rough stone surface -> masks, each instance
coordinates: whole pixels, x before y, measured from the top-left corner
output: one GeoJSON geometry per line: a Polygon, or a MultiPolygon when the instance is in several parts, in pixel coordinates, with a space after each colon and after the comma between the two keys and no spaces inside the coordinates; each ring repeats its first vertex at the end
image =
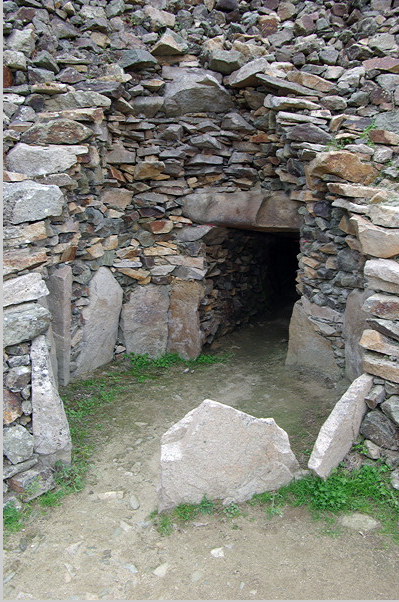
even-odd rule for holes
{"type": "Polygon", "coordinates": [[[83,318],[84,322],[83,329],[82,349],[77,361],[76,375],[91,371],[100,366],[109,362],[113,359],[114,348],[117,338],[119,318],[122,305],[122,289],[108,268],[100,267],[91,281],[89,287],[89,305],[83,309],[83,318]]]}
{"type": "Polygon", "coordinates": [[[45,308],[35,303],[26,303],[16,306],[11,306],[5,309],[3,316],[3,345],[6,347],[10,345],[15,345],[25,341],[31,340],[42,333],[46,332],[50,324],[51,318],[50,312],[45,308]]]}
{"type": "Polygon", "coordinates": [[[362,435],[380,447],[392,450],[399,450],[399,430],[387,417],[387,416],[378,410],[375,410],[368,413],[361,424],[360,431],[362,435]]]}
{"type": "Polygon", "coordinates": [[[397,361],[391,361],[380,354],[369,352],[365,352],[363,363],[363,368],[366,372],[395,383],[399,383],[399,366],[397,361]]]}
{"type": "Polygon", "coordinates": [[[188,359],[195,358],[200,354],[202,345],[201,334],[199,326],[199,303],[203,296],[204,292],[203,284],[195,281],[182,281],[176,280],[172,286],[170,296],[169,321],[169,330],[167,348],[167,352],[177,353],[182,357],[188,359]]]}
{"type": "Polygon", "coordinates": [[[21,137],[21,141],[28,144],[78,144],[90,137],[93,133],[91,129],[78,122],[67,119],[56,119],[46,123],[36,124],[24,132],[21,137]]]}
{"type": "Polygon", "coordinates": [[[348,295],[344,315],[343,331],[345,343],[346,374],[351,381],[361,375],[363,371],[363,351],[359,343],[363,332],[367,325],[366,321],[370,314],[365,309],[365,305],[367,298],[371,295],[373,291],[355,289],[348,295]]]}
{"type": "Polygon", "coordinates": [[[395,296],[376,293],[366,299],[363,305],[363,310],[377,317],[395,321],[399,315],[399,298],[395,296]]]}
{"type": "Polygon", "coordinates": [[[297,210],[297,205],[281,192],[274,193],[269,195],[262,190],[257,188],[247,192],[243,191],[237,192],[218,192],[216,188],[209,188],[208,190],[184,196],[183,209],[183,215],[196,222],[221,226],[233,227],[246,229],[272,231],[297,230],[301,222],[297,210]]]}
{"type": "Polygon", "coordinates": [[[211,109],[214,113],[226,112],[233,108],[233,103],[230,95],[225,88],[218,83],[212,72],[208,72],[204,70],[194,69],[190,70],[186,69],[175,68],[171,73],[174,77],[173,81],[165,83],[165,111],[168,116],[177,116],[195,112],[206,112],[211,109]]]}
{"type": "Polygon", "coordinates": [[[399,264],[393,260],[385,259],[370,259],[365,263],[364,272],[369,284],[369,287],[378,290],[399,294],[399,264]]]}
{"type": "Polygon", "coordinates": [[[13,476],[8,482],[12,490],[22,495],[24,502],[28,502],[51,490],[55,487],[55,483],[52,469],[50,467],[42,466],[35,466],[35,467],[13,476]]]}
{"type": "Polygon", "coordinates": [[[19,143],[7,154],[6,164],[8,169],[31,176],[36,176],[57,173],[65,171],[77,163],[77,157],[88,152],[87,146],[76,146],[72,145],[67,147],[62,145],[32,146],[23,143],[19,143]]]}
{"type": "Polygon", "coordinates": [[[63,193],[59,187],[55,185],[44,185],[30,180],[26,180],[22,182],[8,183],[4,183],[3,187],[5,215],[9,217],[11,224],[19,224],[23,222],[31,222],[41,220],[51,216],[57,216],[61,215],[63,207],[64,199],[63,193]]]}
{"type": "Polygon", "coordinates": [[[289,342],[286,362],[287,366],[300,367],[315,370],[320,373],[333,379],[338,377],[339,371],[331,345],[328,340],[320,335],[316,330],[303,307],[301,301],[297,301],[295,305],[291,318],[289,330],[289,342]]]}
{"type": "Polygon", "coordinates": [[[3,428],[3,454],[9,459],[12,464],[17,464],[30,458],[33,452],[34,442],[33,436],[21,425],[16,425],[14,426],[3,428]]]}
{"type": "Polygon", "coordinates": [[[66,386],[70,378],[71,323],[72,272],[72,267],[65,265],[56,269],[49,277],[47,281],[47,285],[50,293],[48,300],[48,304],[52,317],[52,332],[54,339],[58,369],[57,374],[58,381],[61,386],[66,386]]]}
{"type": "Polygon", "coordinates": [[[10,391],[6,389],[3,389],[3,425],[7,425],[13,422],[22,415],[22,401],[21,397],[17,394],[10,391]]]}
{"type": "Polygon", "coordinates": [[[339,518],[339,522],[342,526],[359,531],[365,532],[373,530],[379,527],[380,525],[379,521],[375,520],[371,516],[358,512],[356,512],[349,515],[346,515],[339,518]]]}
{"type": "Polygon", "coordinates": [[[160,287],[156,285],[151,284],[135,288],[130,294],[129,300],[123,304],[120,325],[124,344],[128,353],[147,354],[151,357],[159,357],[165,354],[167,346],[168,332],[169,287],[160,287]]]}
{"type": "Polygon", "coordinates": [[[45,336],[41,335],[33,340],[31,348],[32,376],[32,420],[35,452],[39,454],[43,462],[52,465],[57,461],[71,463],[71,441],[69,428],[62,401],[58,393],[50,360],[50,354],[45,336]]]}
{"type": "Polygon", "coordinates": [[[397,425],[399,425],[399,395],[393,395],[381,404],[381,408],[385,415],[393,421],[397,425]]]}
{"type": "Polygon", "coordinates": [[[382,258],[390,258],[399,254],[399,229],[389,228],[383,228],[375,225],[368,220],[360,216],[353,216],[350,221],[354,226],[360,243],[362,254],[382,258]]]}
{"type": "Polygon", "coordinates": [[[329,416],[321,428],[308,463],[309,468],[322,478],[326,478],[330,473],[343,459],[350,449],[359,433],[360,425],[367,408],[365,398],[373,384],[373,379],[370,375],[364,374],[356,379],[337,403],[329,416]]]}
{"type": "Polygon", "coordinates": [[[210,400],[206,400],[199,406],[190,412],[164,434],[161,440],[161,470],[159,490],[159,511],[171,508],[181,503],[199,503],[204,495],[212,499],[221,499],[228,503],[232,501],[241,502],[249,499],[256,493],[276,489],[290,482],[299,473],[299,465],[291,450],[287,434],[275,422],[272,418],[255,418],[226,405],[210,400]]]}
{"type": "Polygon", "coordinates": [[[316,178],[322,178],[325,174],[329,174],[337,176],[349,181],[364,184],[368,184],[372,182],[377,175],[377,171],[369,164],[361,162],[356,154],[345,151],[333,151],[329,152],[319,153],[317,157],[307,165],[305,169],[308,186],[312,189],[316,178]]]}
{"type": "Polygon", "coordinates": [[[40,273],[33,272],[7,281],[3,285],[3,307],[20,304],[25,302],[34,301],[49,294],[49,291],[40,273]]]}

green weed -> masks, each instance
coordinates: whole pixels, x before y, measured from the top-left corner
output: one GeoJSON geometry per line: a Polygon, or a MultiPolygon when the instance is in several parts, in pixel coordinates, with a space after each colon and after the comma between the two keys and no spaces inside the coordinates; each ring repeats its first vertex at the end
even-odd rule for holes
{"type": "Polygon", "coordinates": [[[183,366],[187,368],[197,368],[203,366],[207,366],[225,361],[229,356],[228,354],[214,355],[202,354],[195,359],[184,359],[175,353],[168,353],[158,358],[152,358],[145,354],[142,355],[131,353],[124,356],[129,359],[131,368],[130,369],[131,374],[141,383],[151,379],[155,379],[167,369],[176,366],[183,366]]]}
{"type": "Polygon", "coordinates": [[[223,508],[223,514],[229,518],[235,518],[240,515],[241,515],[241,511],[239,507],[236,503],[233,502],[223,508]]]}
{"type": "Polygon", "coordinates": [[[389,481],[390,468],[384,464],[376,463],[372,465],[365,464],[358,470],[349,471],[342,467],[336,468],[325,481],[318,477],[312,475],[298,481],[294,481],[275,492],[267,492],[253,496],[250,504],[255,505],[265,505],[271,514],[275,513],[273,509],[282,509],[285,505],[306,506],[312,511],[314,517],[326,518],[332,514],[357,511],[370,514],[375,518],[381,521],[383,532],[392,534],[394,538],[398,538],[395,526],[399,517],[399,493],[391,488],[389,481]]]}
{"type": "Polygon", "coordinates": [[[20,531],[23,527],[27,518],[29,517],[31,511],[31,507],[29,504],[25,504],[21,509],[17,508],[14,504],[7,504],[3,510],[3,521],[4,535],[11,533],[20,531]]]}
{"type": "Polygon", "coordinates": [[[375,147],[375,143],[371,140],[370,136],[370,132],[378,127],[374,121],[373,121],[369,126],[365,127],[363,131],[360,135],[360,138],[364,139],[367,145],[371,147],[375,147]]]}

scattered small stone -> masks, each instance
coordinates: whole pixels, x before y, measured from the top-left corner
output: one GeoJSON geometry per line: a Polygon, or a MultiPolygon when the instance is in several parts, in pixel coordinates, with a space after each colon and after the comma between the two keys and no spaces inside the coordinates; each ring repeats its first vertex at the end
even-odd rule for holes
{"type": "Polygon", "coordinates": [[[123,564],[123,567],[133,574],[139,573],[138,572],[138,570],[136,566],[132,564],[126,563],[127,564],[123,564]]]}
{"type": "Polygon", "coordinates": [[[123,499],[124,495],[124,491],[118,490],[120,491],[110,491],[102,493],[98,493],[97,496],[99,500],[119,499],[123,499]]]}
{"type": "Polygon", "coordinates": [[[153,571],[151,572],[155,575],[162,578],[163,577],[165,576],[168,570],[169,566],[170,565],[166,562],[159,566],[153,571]]]}
{"type": "Polygon", "coordinates": [[[140,503],[136,495],[132,493],[129,499],[129,504],[132,510],[136,510],[140,507],[140,503]]]}
{"type": "Polygon", "coordinates": [[[221,548],[215,548],[210,551],[211,555],[216,558],[220,558],[224,557],[224,552],[223,547],[219,547],[221,548]]]}
{"type": "Polygon", "coordinates": [[[78,551],[80,547],[83,542],[81,541],[73,544],[72,544],[66,548],[66,552],[71,556],[75,556],[78,551]]]}

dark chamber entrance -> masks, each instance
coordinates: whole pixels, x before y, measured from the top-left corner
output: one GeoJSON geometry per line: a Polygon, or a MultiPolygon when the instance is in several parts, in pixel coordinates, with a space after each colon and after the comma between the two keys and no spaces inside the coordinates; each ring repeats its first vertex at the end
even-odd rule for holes
{"type": "Polygon", "coordinates": [[[299,297],[296,291],[296,276],[298,268],[299,240],[299,235],[295,233],[266,233],[259,235],[259,243],[261,247],[264,246],[264,262],[261,266],[261,273],[264,280],[268,299],[268,309],[272,310],[280,308],[284,306],[293,305],[299,297]]]}
{"type": "Polygon", "coordinates": [[[296,291],[296,273],[298,268],[299,232],[265,232],[231,229],[224,229],[225,236],[215,241],[207,241],[206,254],[209,269],[207,276],[207,294],[201,306],[201,324],[204,335],[204,342],[211,343],[215,336],[221,336],[258,318],[270,317],[284,308],[284,313],[291,314],[293,305],[299,297],[296,291]]]}

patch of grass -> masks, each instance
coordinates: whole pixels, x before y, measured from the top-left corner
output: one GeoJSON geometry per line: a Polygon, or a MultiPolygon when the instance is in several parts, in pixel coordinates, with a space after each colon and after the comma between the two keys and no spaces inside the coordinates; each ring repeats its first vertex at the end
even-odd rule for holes
{"type": "Polygon", "coordinates": [[[131,353],[126,355],[130,362],[130,371],[133,377],[137,378],[137,382],[144,382],[150,379],[155,379],[167,369],[174,366],[181,366],[194,369],[199,367],[212,365],[217,363],[221,363],[229,358],[229,354],[214,355],[206,354],[201,354],[195,359],[187,359],[181,358],[177,353],[168,353],[158,358],[152,358],[147,354],[142,355],[131,353]]]}
{"type": "Polygon", "coordinates": [[[31,512],[31,507],[29,504],[25,504],[22,508],[18,508],[13,504],[10,503],[5,506],[3,510],[3,527],[5,536],[11,533],[20,531],[24,526],[25,523],[31,512]]]}
{"type": "MultiPolygon", "coordinates": [[[[315,520],[323,520],[325,524],[320,533],[334,537],[340,535],[340,528],[336,522],[337,515],[356,511],[368,514],[381,522],[380,532],[391,536],[395,542],[399,543],[397,528],[399,517],[399,492],[391,488],[390,481],[390,467],[380,462],[365,464],[359,469],[350,471],[342,466],[334,470],[326,480],[310,475],[277,490],[254,495],[247,505],[262,507],[269,518],[277,515],[281,517],[286,506],[306,506],[315,520]]],[[[224,507],[220,501],[211,501],[204,496],[200,504],[182,504],[171,510],[160,514],[154,512],[149,516],[161,535],[170,535],[175,527],[193,520],[200,514],[208,514],[231,519],[244,515],[245,504],[232,503],[224,507]]]]}
{"type": "Polygon", "coordinates": [[[390,468],[383,463],[375,463],[371,465],[366,464],[357,470],[350,471],[342,467],[336,468],[325,481],[318,477],[312,475],[291,483],[275,492],[267,492],[255,495],[250,502],[253,505],[265,505],[269,514],[286,505],[301,506],[307,506],[312,512],[315,517],[328,518],[332,514],[352,512],[356,511],[366,513],[371,515],[382,523],[382,531],[390,534],[399,542],[396,525],[399,518],[399,493],[390,486],[389,478],[390,468]]]}
{"type": "Polygon", "coordinates": [[[236,518],[236,517],[241,515],[242,513],[239,506],[235,503],[233,502],[226,506],[225,506],[223,510],[223,514],[229,518],[236,518]]]}
{"type": "Polygon", "coordinates": [[[371,147],[375,147],[375,143],[371,140],[370,136],[370,132],[378,127],[374,121],[373,121],[369,126],[365,127],[362,133],[360,134],[360,138],[364,139],[367,145],[371,147]]]}

